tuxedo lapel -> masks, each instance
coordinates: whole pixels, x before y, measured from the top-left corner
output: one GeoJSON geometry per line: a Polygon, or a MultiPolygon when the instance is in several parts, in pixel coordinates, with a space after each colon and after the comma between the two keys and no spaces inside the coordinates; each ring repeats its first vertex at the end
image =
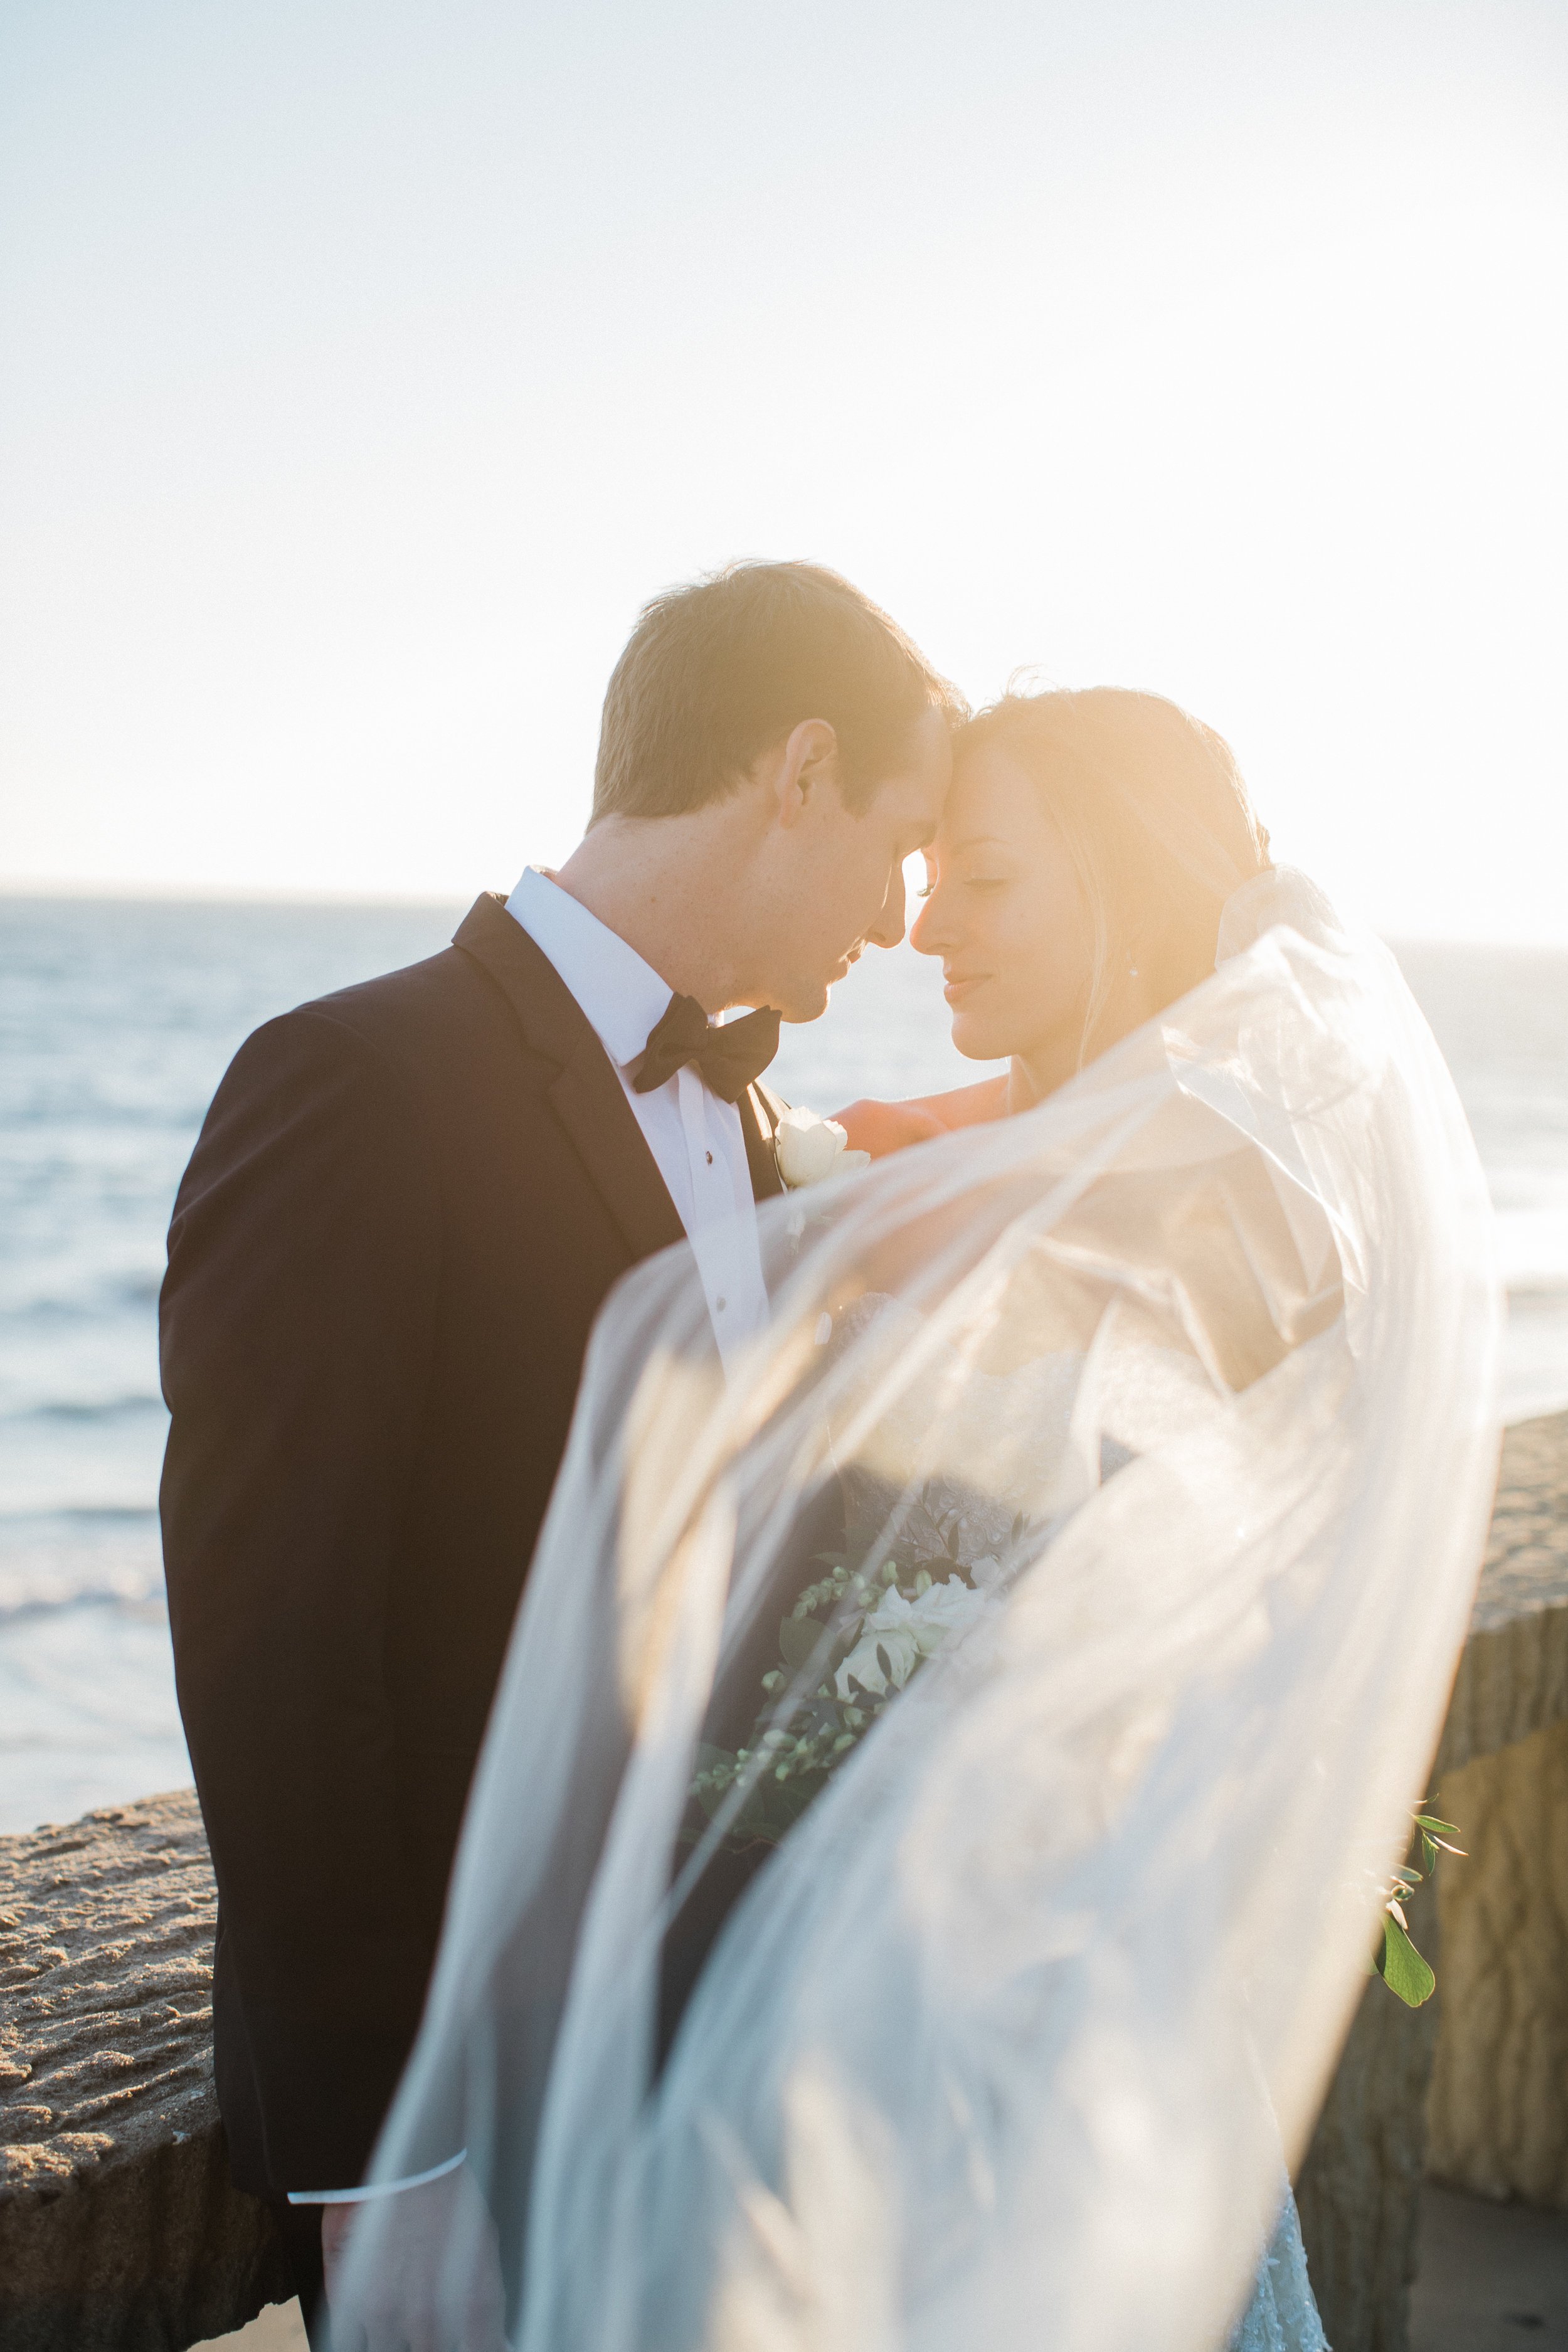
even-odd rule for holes
{"type": "Polygon", "coordinates": [[[777,1164],[775,1138],[779,1118],[786,1105],[758,1079],[741,1097],[738,1103],[754,1200],[759,1201],[783,1193],[784,1188],[777,1164]]]}
{"type": "Polygon", "coordinates": [[[479,961],[509,1000],[531,1047],[557,1066],[546,1087],[550,1102],[637,1258],[641,1258],[686,1238],[679,1217],[616,1071],[597,1035],[548,958],[511,916],[499,895],[482,894],[454,936],[454,944],[479,961]]]}

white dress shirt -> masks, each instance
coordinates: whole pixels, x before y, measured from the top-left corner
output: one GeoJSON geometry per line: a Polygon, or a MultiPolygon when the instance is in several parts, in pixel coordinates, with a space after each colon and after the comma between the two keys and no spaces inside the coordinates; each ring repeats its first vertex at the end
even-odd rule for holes
{"type": "Polygon", "coordinates": [[[547,957],[593,1027],[613,1065],[691,1244],[721,1353],[725,1360],[768,1320],[768,1300],[762,1272],[754,1200],[739,1109],[710,1091],[690,1064],[647,1094],[635,1092],[630,1079],[653,1028],[670,1004],[672,990],[631,947],[543,872],[527,868],[508,902],[508,910],[547,957]]]}

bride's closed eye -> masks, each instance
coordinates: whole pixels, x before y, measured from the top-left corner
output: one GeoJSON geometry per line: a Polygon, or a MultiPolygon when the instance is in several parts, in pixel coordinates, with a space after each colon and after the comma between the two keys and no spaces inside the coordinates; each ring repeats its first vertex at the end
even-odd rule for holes
{"type": "MultiPolygon", "coordinates": [[[[980,876],[963,877],[958,886],[966,889],[986,891],[996,890],[1007,886],[1012,877],[1008,876],[980,876]]],[[[928,878],[927,882],[914,894],[922,900],[931,898],[938,886],[936,880],[928,878]]]]}

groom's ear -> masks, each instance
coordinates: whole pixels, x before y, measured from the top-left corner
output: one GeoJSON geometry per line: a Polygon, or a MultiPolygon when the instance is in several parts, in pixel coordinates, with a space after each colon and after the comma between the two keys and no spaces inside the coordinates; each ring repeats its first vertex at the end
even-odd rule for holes
{"type": "Polygon", "coordinates": [[[814,719],[799,722],[785,740],[778,757],[773,781],[778,823],[787,828],[801,821],[815,796],[830,783],[837,791],[839,782],[838,743],[836,731],[828,721],[814,719]]]}

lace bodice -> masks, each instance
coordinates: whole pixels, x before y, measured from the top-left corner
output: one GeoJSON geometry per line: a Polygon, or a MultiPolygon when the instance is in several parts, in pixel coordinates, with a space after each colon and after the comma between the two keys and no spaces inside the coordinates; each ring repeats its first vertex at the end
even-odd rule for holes
{"type": "MultiPolygon", "coordinates": [[[[1226,1403],[1193,1356],[1118,1336],[1108,1315],[1106,1329],[1091,1351],[1052,1350],[1000,1373],[966,1366],[955,1380],[945,1360],[916,1371],[892,1403],[882,1406],[863,1457],[866,1469],[903,1478],[917,1459],[930,1466],[926,1484],[938,1509],[958,1521],[960,1546],[953,1554],[967,1568],[996,1552],[1018,1512],[1037,1520],[1075,1507],[1126,1461],[1197,1430],[1226,1403]]],[[[901,1299],[874,1292],[852,1301],[836,1318],[831,1345],[846,1350],[874,1325],[887,1330],[891,1345],[917,1359],[926,1319],[901,1299]]]]}

